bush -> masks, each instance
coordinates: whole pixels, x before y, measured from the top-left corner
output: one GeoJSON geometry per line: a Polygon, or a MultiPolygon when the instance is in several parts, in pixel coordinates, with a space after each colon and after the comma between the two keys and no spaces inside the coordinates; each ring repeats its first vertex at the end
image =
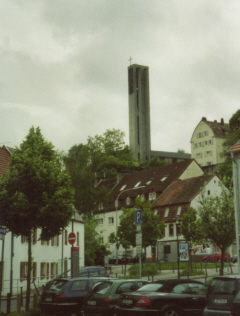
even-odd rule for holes
{"type": "MultiPolygon", "coordinates": [[[[154,263],[147,263],[142,265],[142,276],[148,276],[157,275],[158,273],[157,265],[154,263]]],[[[139,264],[137,264],[129,267],[128,271],[131,278],[139,278],[139,264]]]]}

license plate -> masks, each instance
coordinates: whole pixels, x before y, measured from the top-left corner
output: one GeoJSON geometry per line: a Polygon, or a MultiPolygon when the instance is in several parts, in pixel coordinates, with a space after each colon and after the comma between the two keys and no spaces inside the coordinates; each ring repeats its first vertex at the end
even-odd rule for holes
{"type": "Polygon", "coordinates": [[[226,304],[227,303],[227,299],[216,299],[215,298],[214,303],[221,304],[226,304]]]}
{"type": "Polygon", "coordinates": [[[87,304],[90,305],[96,305],[96,301],[88,301],[87,304]]]}
{"type": "Polygon", "coordinates": [[[125,305],[131,305],[132,304],[132,300],[126,299],[125,299],[121,302],[125,305]]]}
{"type": "Polygon", "coordinates": [[[45,301],[52,301],[52,298],[45,298],[45,301]]]}

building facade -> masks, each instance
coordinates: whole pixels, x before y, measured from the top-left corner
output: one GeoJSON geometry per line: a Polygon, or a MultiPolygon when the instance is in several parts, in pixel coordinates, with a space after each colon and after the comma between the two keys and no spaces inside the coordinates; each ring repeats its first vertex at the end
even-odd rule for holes
{"type": "Polygon", "coordinates": [[[197,161],[199,165],[203,167],[220,164],[224,161],[224,158],[220,155],[222,151],[222,145],[230,129],[228,124],[226,124],[222,118],[220,122],[214,121],[208,121],[204,116],[195,129],[192,135],[191,140],[191,157],[197,161]]]}

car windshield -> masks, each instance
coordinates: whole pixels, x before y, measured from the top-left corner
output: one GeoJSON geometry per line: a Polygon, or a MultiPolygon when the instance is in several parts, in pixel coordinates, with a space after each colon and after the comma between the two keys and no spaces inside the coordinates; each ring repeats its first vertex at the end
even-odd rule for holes
{"type": "Polygon", "coordinates": [[[234,279],[226,279],[222,278],[224,279],[213,279],[212,282],[209,287],[209,294],[220,294],[225,295],[223,294],[234,295],[236,292],[236,283],[234,279]]]}
{"type": "Polygon", "coordinates": [[[148,284],[146,285],[145,285],[138,289],[137,291],[145,291],[156,292],[160,290],[163,286],[162,284],[148,284]]]}

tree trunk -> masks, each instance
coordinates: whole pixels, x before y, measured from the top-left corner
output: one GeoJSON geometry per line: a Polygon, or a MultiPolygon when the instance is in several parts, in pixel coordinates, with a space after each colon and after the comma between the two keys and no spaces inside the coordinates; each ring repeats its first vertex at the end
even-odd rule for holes
{"type": "Polygon", "coordinates": [[[27,275],[27,283],[26,300],[26,311],[30,310],[29,309],[30,303],[30,284],[31,278],[32,260],[32,235],[31,230],[28,236],[28,258],[27,275]]]}
{"type": "Polygon", "coordinates": [[[222,253],[221,252],[221,256],[220,271],[220,276],[223,276],[224,272],[224,259],[225,249],[221,249],[222,253]]]}

